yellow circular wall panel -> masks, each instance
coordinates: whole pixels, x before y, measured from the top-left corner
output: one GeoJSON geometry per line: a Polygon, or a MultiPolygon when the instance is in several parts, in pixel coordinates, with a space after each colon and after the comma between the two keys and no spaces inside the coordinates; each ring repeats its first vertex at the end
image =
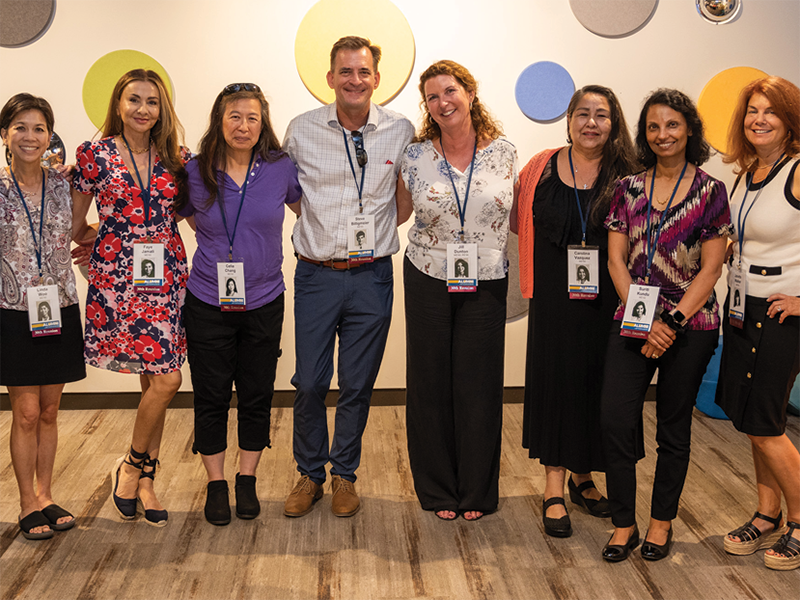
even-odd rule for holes
{"type": "Polygon", "coordinates": [[[304,84],[314,97],[327,104],[335,100],[334,92],[327,86],[326,75],[330,68],[330,52],[334,43],[342,37],[352,35],[368,38],[383,51],[379,67],[381,77],[380,84],[373,96],[373,101],[380,104],[387,103],[399,93],[407,82],[414,64],[415,54],[414,38],[410,26],[402,13],[390,0],[321,0],[310,9],[299,26],[295,44],[295,58],[298,72],[304,84]]]}
{"type": "Polygon", "coordinates": [[[121,76],[131,70],[140,68],[154,71],[159,74],[164,82],[170,97],[174,99],[174,95],[171,82],[168,74],[161,64],[147,54],[133,50],[119,50],[104,55],[91,66],[85,77],[82,92],[84,108],[88,117],[97,128],[101,129],[105,120],[110,100],[114,87],[121,76]]]}
{"type": "Polygon", "coordinates": [[[750,67],[734,67],[720,72],[707,83],[700,94],[698,101],[698,110],[704,122],[707,140],[715,149],[723,153],[727,153],[727,140],[729,125],[741,90],[748,84],[755,80],[768,76],[764,71],[750,67]]]}

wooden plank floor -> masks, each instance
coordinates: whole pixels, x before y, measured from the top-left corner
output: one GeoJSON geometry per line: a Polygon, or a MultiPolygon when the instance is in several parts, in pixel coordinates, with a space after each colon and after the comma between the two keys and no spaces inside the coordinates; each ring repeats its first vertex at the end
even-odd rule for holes
{"type": "MultiPolygon", "coordinates": [[[[18,499],[8,452],[10,413],[0,413],[0,599],[301,599],[536,599],[540,598],[711,599],[795,599],[800,588],[800,571],[774,572],[763,567],[763,552],[749,557],[729,557],[722,549],[722,535],[747,520],[756,506],[748,442],[728,424],[695,413],[692,461],[675,530],[675,545],[669,558],[653,564],[636,554],[623,564],[607,564],[599,554],[611,531],[610,520],[595,519],[568,503],[576,534],[566,540],[546,537],[540,524],[544,469],[520,447],[522,404],[506,404],[498,512],[477,522],[445,522],[420,509],[414,494],[405,446],[404,407],[373,407],[364,439],[364,453],[357,486],[363,501],[362,511],[351,519],[337,519],[330,511],[329,489],[312,513],[298,520],[282,517],[282,503],[297,477],[291,453],[292,409],[273,409],[273,447],[265,452],[258,473],[262,513],[254,522],[235,519],[228,527],[214,527],[204,521],[205,480],[200,458],[191,454],[193,411],[179,408],[168,412],[157,490],[170,511],[170,525],[160,530],[141,522],[120,522],[110,502],[110,469],[131,434],[133,410],[61,411],[60,446],[55,469],[55,499],[79,515],[78,527],[43,543],[24,540],[17,529],[18,499]]],[[[639,465],[638,523],[646,528],[654,462],[654,405],[647,402],[645,416],[648,457],[639,465]]],[[[798,419],[790,416],[790,436],[798,440],[798,419]]],[[[228,456],[228,480],[233,480],[235,451],[228,456]]]]}

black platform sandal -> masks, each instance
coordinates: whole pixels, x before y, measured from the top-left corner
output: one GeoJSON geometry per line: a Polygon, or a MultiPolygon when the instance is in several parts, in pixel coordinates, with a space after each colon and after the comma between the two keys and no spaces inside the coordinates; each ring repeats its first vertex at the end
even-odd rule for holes
{"type": "Polygon", "coordinates": [[[111,473],[113,485],[112,490],[112,502],[119,515],[125,520],[130,520],[135,518],[137,510],[137,497],[130,499],[126,498],[122,498],[116,495],[119,482],[119,474],[123,464],[127,464],[137,469],[141,470],[144,462],[148,457],[147,453],[139,453],[131,446],[128,453],[117,459],[111,473]],[[139,461],[134,463],[132,459],[139,461]]]}
{"type": "Polygon", "coordinates": [[[601,518],[611,517],[611,511],[607,498],[602,496],[599,500],[590,498],[583,496],[583,491],[594,488],[596,489],[594,482],[590,480],[584,482],[579,485],[575,484],[571,476],[568,478],[568,484],[570,499],[573,503],[583,507],[593,516],[601,518]]]}
{"type": "MultiPolygon", "coordinates": [[[[167,525],[168,521],[168,511],[164,509],[159,510],[155,509],[145,509],[141,498],[137,498],[145,517],[145,522],[149,525],[157,527],[163,527],[167,525]]],[[[158,459],[153,459],[148,456],[142,463],[142,472],[139,478],[148,478],[154,481],[156,468],[160,463],[158,459]],[[150,469],[148,472],[144,469],[150,469]]]]}

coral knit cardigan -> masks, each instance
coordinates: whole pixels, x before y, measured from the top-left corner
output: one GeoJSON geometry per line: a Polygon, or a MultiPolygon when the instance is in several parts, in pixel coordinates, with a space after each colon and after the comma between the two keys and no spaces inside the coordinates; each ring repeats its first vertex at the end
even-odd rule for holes
{"type": "Polygon", "coordinates": [[[534,242],[535,234],[533,218],[533,204],[536,187],[547,164],[553,155],[562,148],[557,148],[543,151],[532,158],[520,173],[520,191],[518,201],[517,213],[519,244],[519,256],[520,286],[523,297],[532,299],[534,284],[534,242]]]}

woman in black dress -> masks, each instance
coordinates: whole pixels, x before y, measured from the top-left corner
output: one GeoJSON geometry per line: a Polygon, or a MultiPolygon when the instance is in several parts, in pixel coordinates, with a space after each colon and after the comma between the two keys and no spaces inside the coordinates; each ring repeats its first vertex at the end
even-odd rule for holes
{"type": "Polygon", "coordinates": [[[575,92],[567,109],[568,146],[536,154],[520,174],[521,190],[516,218],[519,227],[520,275],[522,294],[530,299],[523,433],[523,446],[545,466],[547,480],[544,494],[543,521],[546,534],[557,537],[570,537],[572,530],[563,497],[567,469],[574,474],[569,480],[570,498],[597,517],[610,515],[606,499],[595,489],[590,472],[604,470],[600,439],[599,417],[604,355],[609,329],[617,301],[607,267],[607,233],[603,227],[615,179],[635,172],[635,153],[618,99],[610,88],[590,84],[575,92]],[[569,277],[568,246],[583,243],[598,247],[598,263],[599,289],[595,298],[570,299],[569,277]]]}

